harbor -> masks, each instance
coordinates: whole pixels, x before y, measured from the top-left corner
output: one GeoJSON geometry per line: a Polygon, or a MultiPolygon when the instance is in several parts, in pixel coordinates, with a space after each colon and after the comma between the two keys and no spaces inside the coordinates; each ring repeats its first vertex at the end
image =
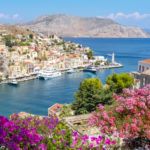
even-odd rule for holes
{"type": "MultiPolygon", "coordinates": [[[[89,72],[96,73],[96,72],[101,70],[102,69],[107,69],[118,68],[122,68],[123,66],[122,64],[115,62],[115,55],[114,53],[110,54],[112,55],[108,54],[113,57],[112,58],[111,62],[108,63],[110,64],[104,65],[104,63],[108,60],[103,57],[105,56],[96,56],[97,58],[100,57],[101,59],[101,61],[102,65],[95,65],[95,63],[89,61],[89,63],[84,66],[80,66],[76,68],[71,68],[60,70],[54,70],[47,68],[44,69],[36,73],[32,73],[32,74],[21,77],[12,78],[6,79],[1,82],[1,84],[18,85],[20,81],[21,82],[22,82],[35,79],[42,79],[46,80],[54,78],[59,77],[63,74],[67,73],[70,74],[81,71],[85,72],[89,72]]],[[[95,60],[95,62],[99,61],[100,60],[95,60]]]]}
{"type": "MultiPolygon", "coordinates": [[[[34,114],[41,115],[47,115],[47,108],[57,103],[63,104],[67,103],[71,103],[74,99],[74,92],[77,91],[81,81],[82,81],[86,78],[99,78],[105,86],[105,79],[110,75],[114,73],[130,72],[137,71],[137,65],[138,61],[144,59],[148,59],[144,52],[145,46],[146,45],[148,50],[150,46],[150,39],[111,39],[84,39],[70,38],[65,40],[77,42],[81,44],[87,45],[93,47],[95,55],[100,56],[104,56],[108,59],[107,54],[111,54],[113,48],[115,55],[115,61],[124,65],[125,66],[121,68],[103,69],[98,70],[95,74],[90,72],[82,72],[83,68],[77,69],[75,73],[68,74],[67,72],[70,68],[64,69],[66,70],[61,69],[62,75],[59,77],[48,80],[40,80],[35,76],[27,76],[21,79],[16,79],[24,82],[19,82],[19,86],[11,86],[7,84],[0,84],[0,97],[1,97],[0,101],[1,105],[0,104],[1,115],[8,116],[14,112],[18,113],[22,111],[27,112],[34,114]],[[132,42],[137,43],[131,48],[132,42]],[[133,52],[135,57],[130,57],[133,52]],[[147,44],[143,44],[143,40],[147,43],[147,44]],[[110,42],[110,45],[106,44],[110,42]],[[30,79],[29,81],[25,78],[30,79]]],[[[109,57],[111,63],[111,58],[109,55],[109,57]]],[[[149,56],[149,51],[148,54],[149,56]]]]}

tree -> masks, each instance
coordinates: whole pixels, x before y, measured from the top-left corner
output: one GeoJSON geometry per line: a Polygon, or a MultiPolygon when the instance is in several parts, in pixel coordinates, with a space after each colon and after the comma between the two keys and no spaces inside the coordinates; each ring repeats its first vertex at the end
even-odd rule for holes
{"type": "Polygon", "coordinates": [[[134,84],[134,78],[129,75],[129,73],[123,73],[119,74],[115,73],[111,76],[111,75],[107,77],[106,82],[110,87],[110,88],[113,92],[120,93],[121,93],[124,88],[128,88],[132,85],[134,84]]]}
{"type": "Polygon", "coordinates": [[[105,65],[109,65],[110,63],[111,62],[107,61],[103,64],[105,65]]]}
{"type": "Polygon", "coordinates": [[[33,34],[29,34],[29,38],[32,39],[33,39],[33,34]]]}
{"type": "Polygon", "coordinates": [[[15,49],[11,48],[9,48],[8,51],[11,52],[15,51],[15,49]]]}
{"type": "Polygon", "coordinates": [[[6,40],[5,43],[5,45],[11,48],[13,45],[14,44],[10,41],[12,40],[6,40]]]}
{"type": "Polygon", "coordinates": [[[75,110],[75,114],[83,114],[91,112],[96,109],[97,104],[99,104],[99,100],[96,95],[98,95],[100,91],[103,87],[101,81],[97,78],[98,79],[93,78],[91,79],[86,79],[82,82],[80,84],[79,89],[74,95],[74,96],[76,100],[72,104],[72,109],[75,110]]]}
{"type": "Polygon", "coordinates": [[[87,51],[86,54],[90,60],[93,56],[93,51],[91,50],[89,51],[87,51]]]}
{"type": "Polygon", "coordinates": [[[107,88],[102,88],[99,93],[94,96],[95,100],[96,98],[99,103],[100,104],[105,105],[109,105],[113,104],[114,100],[113,97],[113,93],[110,89],[109,87],[107,88]]]}

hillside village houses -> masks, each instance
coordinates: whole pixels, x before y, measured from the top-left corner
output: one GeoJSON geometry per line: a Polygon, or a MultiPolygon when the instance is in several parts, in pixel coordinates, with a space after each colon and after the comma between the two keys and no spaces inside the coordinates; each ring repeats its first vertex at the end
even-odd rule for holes
{"type": "MultiPolygon", "coordinates": [[[[52,69],[62,70],[66,70],[72,68],[78,68],[83,67],[89,63],[88,58],[86,54],[85,55],[86,51],[91,50],[87,47],[83,47],[78,44],[70,42],[66,42],[54,35],[53,38],[49,38],[45,36],[41,37],[42,36],[34,36],[33,39],[29,39],[29,36],[24,37],[25,41],[28,41],[29,44],[25,44],[22,46],[14,46],[10,47],[6,46],[3,40],[2,41],[3,37],[1,34],[0,39],[0,55],[8,59],[8,64],[9,72],[7,76],[9,78],[16,78],[28,76],[36,74],[41,70],[48,67],[52,69]]],[[[18,41],[22,41],[23,36],[19,34],[12,40],[13,42],[18,41]]],[[[3,72],[0,72],[2,79],[6,79],[6,74],[3,74],[3,72]]]]}

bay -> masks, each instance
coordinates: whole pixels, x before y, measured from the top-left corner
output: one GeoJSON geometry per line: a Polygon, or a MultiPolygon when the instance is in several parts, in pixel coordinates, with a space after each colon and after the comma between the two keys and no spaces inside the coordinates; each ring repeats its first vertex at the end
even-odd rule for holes
{"type": "Polygon", "coordinates": [[[45,81],[37,79],[20,83],[17,87],[10,86],[6,84],[4,85],[0,85],[0,115],[3,115],[7,117],[13,113],[17,113],[22,111],[29,112],[34,114],[43,115],[47,115],[48,107],[56,103],[60,103],[62,104],[67,103],[71,103],[74,99],[73,95],[77,90],[81,81],[82,81],[86,78],[100,78],[103,84],[105,84],[105,80],[107,76],[113,74],[114,72],[118,73],[125,72],[137,71],[137,67],[138,61],[145,59],[150,59],[150,39],[123,39],[115,38],[117,39],[105,38],[64,38],[64,40],[75,42],[83,45],[84,46],[88,46],[93,49],[95,55],[103,55],[108,59],[112,59],[109,57],[107,57],[107,54],[115,53],[115,60],[125,66],[123,68],[115,69],[111,69],[101,70],[95,75],[91,73],[85,73],[81,72],[72,74],[65,74],[60,77],[53,79],[45,81]]]}

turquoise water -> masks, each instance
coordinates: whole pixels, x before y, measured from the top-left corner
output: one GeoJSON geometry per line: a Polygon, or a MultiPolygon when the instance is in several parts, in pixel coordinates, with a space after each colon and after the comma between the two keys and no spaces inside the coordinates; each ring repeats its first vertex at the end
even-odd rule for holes
{"type": "Polygon", "coordinates": [[[60,77],[50,80],[45,81],[41,80],[36,80],[28,81],[20,83],[18,87],[15,87],[7,85],[0,85],[0,115],[8,116],[14,112],[19,113],[17,112],[23,111],[41,115],[47,115],[47,111],[48,107],[56,103],[71,103],[74,99],[73,94],[77,90],[81,80],[82,82],[86,78],[96,77],[100,78],[104,85],[105,82],[105,78],[109,75],[115,72],[119,73],[124,72],[129,72],[137,70],[137,64],[139,60],[146,59],[150,58],[150,39],[110,39],[88,38],[63,38],[66,40],[76,42],[81,44],[84,46],[90,46],[94,51],[94,55],[103,55],[107,57],[106,55],[113,52],[116,54],[116,61],[123,64],[125,68],[113,69],[101,70],[95,75],[91,73],[85,73],[81,72],[72,74],[65,74],[60,77]]]}

